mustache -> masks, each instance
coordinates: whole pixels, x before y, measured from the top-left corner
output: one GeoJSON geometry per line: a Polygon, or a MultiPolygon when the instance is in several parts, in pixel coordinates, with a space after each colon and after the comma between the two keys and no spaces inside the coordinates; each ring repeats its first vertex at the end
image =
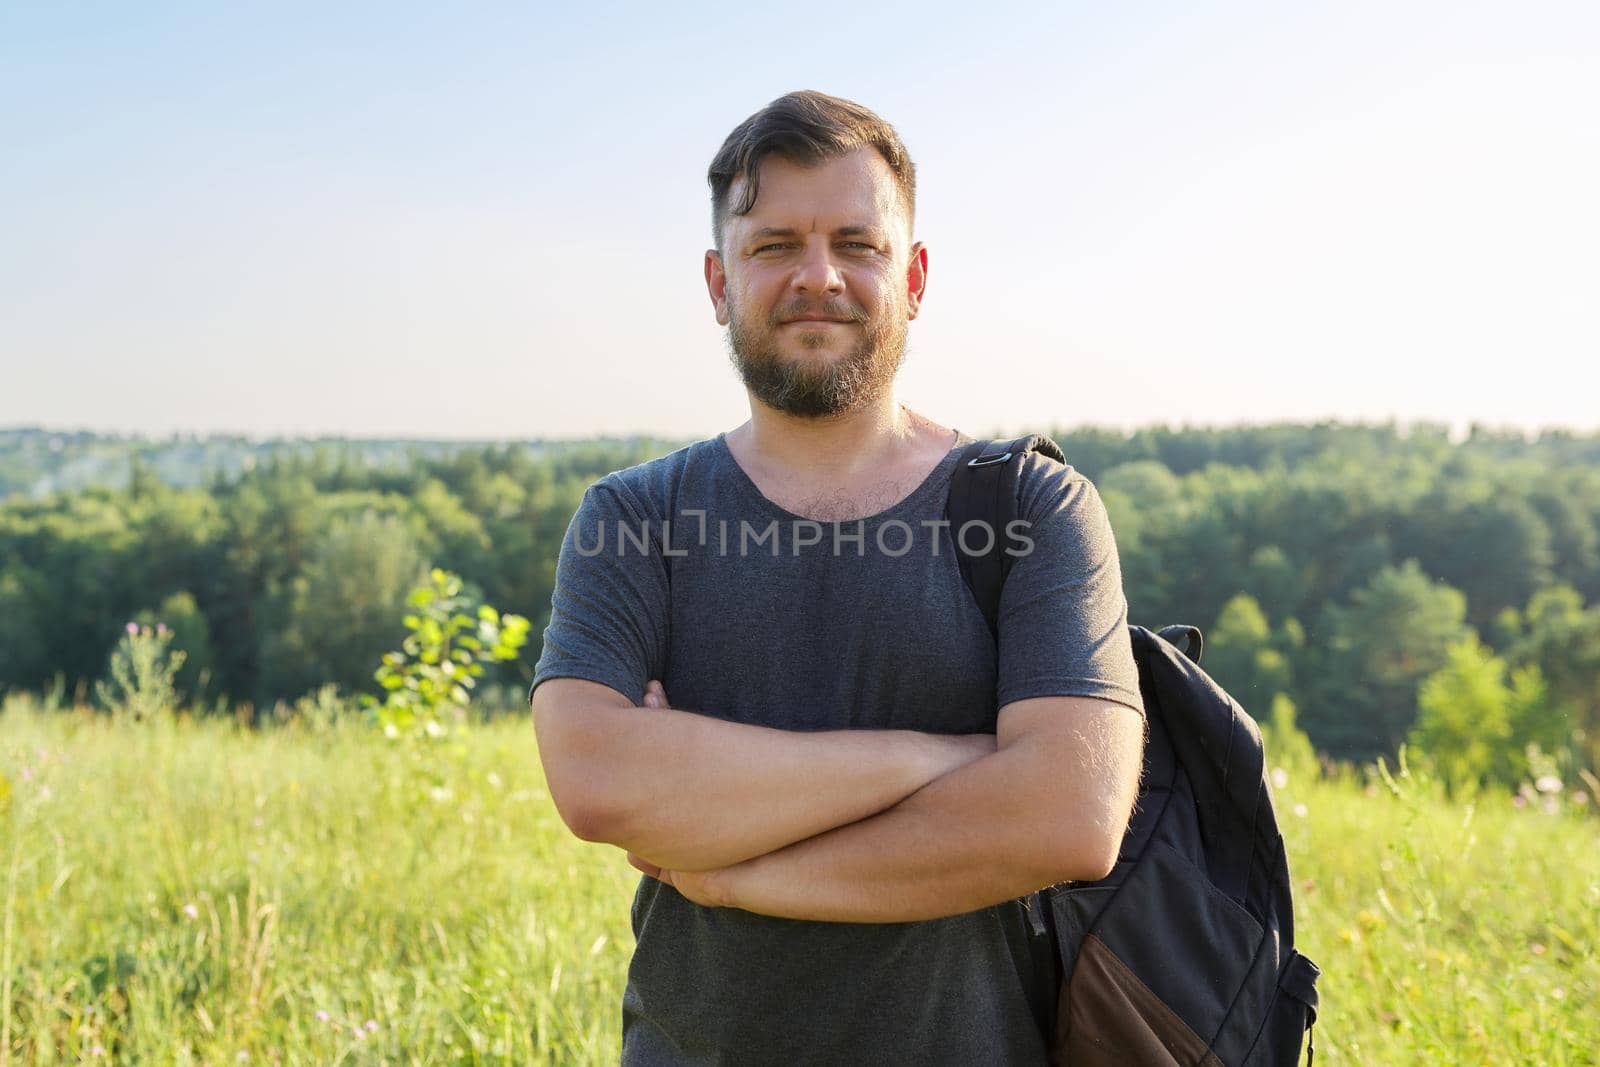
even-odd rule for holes
{"type": "Polygon", "coordinates": [[[804,316],[819,316],[859,323],[866,323],[869,317],[863,310],[838,301],[828,301],[819,306],[798,300],[775,310],[771,317],[771,325],[778,325],[786,321],[804,316]]]}

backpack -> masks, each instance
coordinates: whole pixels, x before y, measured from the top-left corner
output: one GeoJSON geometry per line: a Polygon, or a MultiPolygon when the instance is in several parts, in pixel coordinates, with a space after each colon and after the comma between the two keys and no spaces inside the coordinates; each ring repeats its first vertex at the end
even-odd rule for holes
{"type": "MultiPolygon", "coordinates": [[[[1015,902],[1026,918],[1033,965],[1050,1000],[1033,1004],[1054,1064],[1087,1067],[1133,1064],[1208,1067],[1278,1067],[1298,1064],[1304,1036],[1310,1065],[1320,968],[1293,948],[1292,891],[1286,856],[1268,788],[1262,740],[1255,721],[1198,666],[1204,640],[1194,626],[1169,626],[1157,633],[1129,625],[1147,722],[1140,795],[1112,872],[1099,882],[1061,882],[1015,902]]],[[[1004,442],[976,441],[963,452],[953,476],[946,510],[961,572],[996,637],[1001,587],[1014,557],[1000,550],[1007,523],[1016,517],[1022,455],[1033,450],[1065,463],[1060,447],[1041,434],[1004,442]],[[972,519],[991,523],[987,552],[969,554],[957,532],[972,519]]]]}

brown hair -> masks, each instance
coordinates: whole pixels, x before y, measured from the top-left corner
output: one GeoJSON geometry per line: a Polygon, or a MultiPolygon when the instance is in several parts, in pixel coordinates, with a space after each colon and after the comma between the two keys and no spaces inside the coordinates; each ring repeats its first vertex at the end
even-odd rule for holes
{"type": "Polygon", "coordinates": [[[803,166],[815,165],[866,146],[874,148],[889,165],[902,196],[909,222],[915,215],[915,172],[913,164],[895,129],[870,110],[851,101],[810,90],[787,93],[740,123],[728,136],[711,163],[707,175],[712,192],[713,232],[718,250],[722,248],[722,225],[728,214],[744,215],[753,209],[759,191],[758,166],[767,155],[775,155],[803,166]],[[747,179],[739,202],[729,208],[729,193],[734,180],[742,175],[747,179]]]}

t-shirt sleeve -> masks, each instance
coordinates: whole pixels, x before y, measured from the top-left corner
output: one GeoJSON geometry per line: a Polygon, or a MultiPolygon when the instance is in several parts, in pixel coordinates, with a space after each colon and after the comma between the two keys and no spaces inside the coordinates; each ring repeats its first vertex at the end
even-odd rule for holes
{"type": "Polygon", "coordinates": [[[1098,697],[1121,703],[1144,713],[1127,621],[1128,615],[1116,546],[1106,509],[1094,485],[1070,467],[1030,452],[1017,513],[1030,523],[1021,533],[1033,542],[1006,541],[1017,553],[1002,590],[998,624],[997,706],[1032,697],[1064,695],[1098,697]]]}
{"type": "Polygon", "coordinates": [[[567,529],[558,556],[549,622],[543,633],[543,645],[528,698],[544,679],[559,677],[581,678],[607,685],[641,705],[647,680],[663,677],[669,612],[668,581],[656,523],[647,522],[625,496],[626,489],[603,480],[588,487],[567,529]]]}

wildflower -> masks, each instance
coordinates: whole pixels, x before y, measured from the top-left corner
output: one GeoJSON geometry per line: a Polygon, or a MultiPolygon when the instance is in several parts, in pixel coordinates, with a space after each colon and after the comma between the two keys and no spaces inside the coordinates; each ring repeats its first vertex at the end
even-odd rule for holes
{"type": "Polygon", "coordinates": [[[198,907],[192,902],[184,905],[182,910],[185,915],[191,919],[197,919],[199,915],[198,907]]]}
{"type": "Polygon", "coordinates": [[[1272,785],[1279,790],[1285,788],[1288,782],[1288,776],[1286,770],[1281,767],[1274,767],[1271,772],[1271,777],[1272,785]]]}
{"type": "Polygon", "coordinates": [[[495,771],[489,771],[486,777],[488,784],[492,787],[498,789],[503,785],[501,777],[495,771]]]}
{"type": "Polygon", "coordinates": [[[1565,990],[1561,987],[1557,987],[1551,990],[1552,997],[1557,1000],[1561,1000],[1565,998],[1565,990]]]}
{"type": "Polygon", "coordinates": [[[158,623],[157,625],[156,632],[158,636],[165,636],[172,631],[163,623],[158,623]]]}
{"type": "Polygon", "coordinates": [[[249,1059],[248,1052],[244,1050],[241,1050],[237,1053],[236,1058],[237,1062],[245,1062],[249,1059]]]}
{"type": "Polygon", "coordinates": [[[375,1032],[380,1028],[376,1020],[370,1019],[365,1022],[365,1027],[368,1032],[375,1032]]]}
{"type": "Polygon", "coordinates": [[[21,774],[22,781],[26,782],[32,780],[34,774],[33,769],[29,766],[23,766],[21,774]]]}
{"type": "Polygon", "coordinates": [[[1530,949],[1533,955],[1538,956],[1542,956],[1546,951],[1546,946],[1541,943],[1534,943],[1530,949]]]}
{"type": "Polygon", "coordinates": [[[361,1026],[353,1026],[352,1031],[353,1037],[358,1040],[366,1039],[367,1033],[361,1026]]]}
{"type": "Polygon", "coordinates": [[[1559,802],[1555,796],[1548,796],[1543,799],[1541,806],[1543,812],[1548,815],[1555,815],[1559,810],[1559,802]]]}
{"type": "Polygon", "coordinates": [[[91,1055],[98,1057],[106,1054],[105,1048],[101,1045],[97,1043],[91,1049],[91,1055]]]}
{"type": "Polygon", "coordinates": [[[1573,793],[1570,798],[1572,803],[1577,806],[1583,806],[1587,804],[1589,798],[1586,792],[1580,790],[1573,793]]]}
{"type": "Polygon", "coordinates": [[[1292,810],[1295,816],[1303,818],[1308,815],[1308,807],[1303,803],[1296,803],[1292,810]]]}
{"type": "Polygon", "coordinates": [[[130,621],[126,624],[125,630],[128,636],[137,636],[139,628],[136,622],[130,621]]]}
{"type": "Polygon", "coordinates": [[[1519,793],[1511,799],[1515,807],[1523,807],[1526,805],[1527,801],[1526,797],[1519,793]]]}
{"type": "Polygon", "coordinates": [[[1553,775],[1543,775],[1536,780],[1535,787],[1540,793],[1551,793],[1560,792],[1562,785],[1560,779],[1553,775]]]}
{"type": "Polygon", "coordinates": [[[315,1013],[316,1020],[320,1022],[326,1022],[331,1018],[327,1011],[318,1009],[315,1013]]]}

